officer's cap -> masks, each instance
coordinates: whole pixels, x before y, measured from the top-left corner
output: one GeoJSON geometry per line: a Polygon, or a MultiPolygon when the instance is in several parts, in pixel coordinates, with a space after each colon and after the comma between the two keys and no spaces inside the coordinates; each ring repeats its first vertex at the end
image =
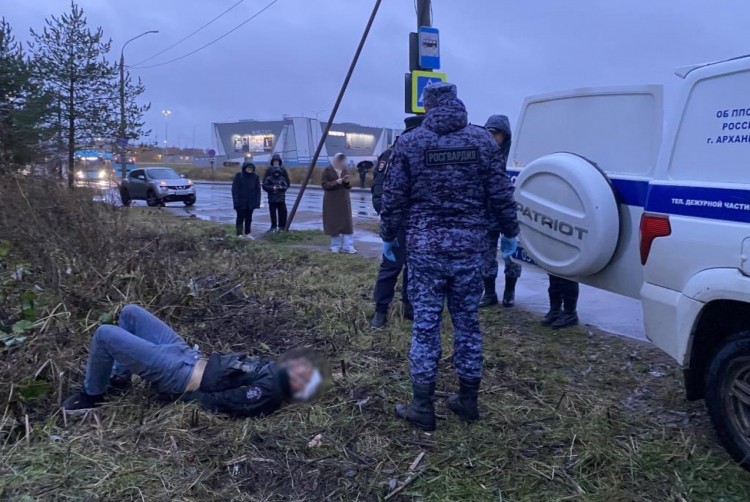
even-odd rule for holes
{"type": "Polygon", "coordinates": [[[426,86],[424,92],[424,102],[425,106],[431,108],[439,105],[440,102],[446,99],[457,99],[457,87],[453,84],[445,82],[439,82],[437,83],[433,83],[426,86]]]}

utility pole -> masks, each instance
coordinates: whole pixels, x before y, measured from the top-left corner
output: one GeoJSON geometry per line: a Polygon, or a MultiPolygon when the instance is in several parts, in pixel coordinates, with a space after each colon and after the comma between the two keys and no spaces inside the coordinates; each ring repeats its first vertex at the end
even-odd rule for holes
{"type": "Polygon", "coordinates": [[[417,0],[417,28],[424,26],[432,26],[432,13],[431,0],[417,0]]]}
{"type": "Polygon", "coordinates": [[[331,128],[352,76],[381,4],[383,0],[375,0],[375,4],[351,63],[347,74],[342,85],[324,130],[312,159],[306,175],[300,188],[296,199],[288,217],[286,228],[287,232],[290,228],[299,206],[304,195],[305,190],[311,178],[322,150],[331,128]]]}
{"type": "Polygon", "coordinates": [[[124,69],[125,65],[124,54],[125,47],[131,42],[146,35],[159,33],[158,30],[150,30],[130,39],[123,44],[121,51],[121,55],[119,68],[120,76],[120,125],[118,133],[117,143],[119,146],[119,151],[121,167],[121,176],[123,180],[127,175],[126,161],[125,157],[127,146],[127,137],[126,139],[127,130],[125,112],[125,74],[124,69]]]}

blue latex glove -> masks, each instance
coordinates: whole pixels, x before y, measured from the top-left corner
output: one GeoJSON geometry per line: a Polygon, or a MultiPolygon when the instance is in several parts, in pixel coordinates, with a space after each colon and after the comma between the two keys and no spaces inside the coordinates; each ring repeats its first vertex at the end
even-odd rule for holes
{"type": "Polygon", "coordinates": [[[501,239],[501,253],[503,260],[509,259],[516,251],[518,247],[518,239],[515,237],[510,238],[503,236],[501,239]]]}
{"type": "Polygon", "coordinates": [[[383,257],[387,260],[392,262],[396,262],[396,258],[392,248],[398,247],[398,240],[394,239],[393,241],[383,241],[382,251],[383,257]]]}

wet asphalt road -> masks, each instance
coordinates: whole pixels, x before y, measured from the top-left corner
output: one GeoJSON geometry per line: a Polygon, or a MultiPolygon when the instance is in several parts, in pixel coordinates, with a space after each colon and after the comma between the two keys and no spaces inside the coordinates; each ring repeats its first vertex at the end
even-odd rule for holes
{"type": "MultiPolygon", "coordinates": [[[[591,325],[608,332],[645,341],[642,309],[639,301],[582,285],[579,304],[579,316],[582,323],[591,325]]],[[[183,217],[189,214],[205,220],[231,224],[235,221],[235,213],[232,207],[231,186],[227,184],[197,183],[197,205],[187,209],[180,203],[172,203],[167,206],[166,211],[183,217]]],[[[523,273],[517,285],[516,297],[518,307],[543,315],[549,309],[547,296],[548,276],[541,268],[524,263],[523,273]]],[[[370,190],[352,190],[351,194],[353,214],[355,221],[355,240],[360,250],[371,256],[378,256],[380,240],[375,233],[357,227],[356,223],[378,221],[378,216],[372,208],[370,190]]],[[[322,229],[322,205],[323,191],[318,188],[309,188],[305,193],[293,225],[294,230],[309,230],[322,229]]],[[[266,198],[264,194],[261,209],[256,210],[252,233],[261,234],[270,226],[266,198]]],[[[298,187],[292,187],[287,194],[287,205],[290,210],[298,193],[298,187]]],[[[498,292],[502,292],[504,285],[501,266],[497,287],[498,292]]],[[[139,200],[136,205],[146,205],[139,200]]]]}

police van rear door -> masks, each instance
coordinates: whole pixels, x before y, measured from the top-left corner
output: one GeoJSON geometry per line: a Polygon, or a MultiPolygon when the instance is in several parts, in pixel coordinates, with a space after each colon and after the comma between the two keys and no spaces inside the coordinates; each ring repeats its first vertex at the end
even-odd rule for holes
{"type": "Polygon", "coordinates": [[[533,261],[551,273],[638,299],[643,280],[639,251],[639,226],[651,178],[655,171],[662,137],[663,97],[661,85],[634,86],[575,90],[528,98],[524,103],[509,160],[509,173],[515,178],[522,246],[533,261]]]}

